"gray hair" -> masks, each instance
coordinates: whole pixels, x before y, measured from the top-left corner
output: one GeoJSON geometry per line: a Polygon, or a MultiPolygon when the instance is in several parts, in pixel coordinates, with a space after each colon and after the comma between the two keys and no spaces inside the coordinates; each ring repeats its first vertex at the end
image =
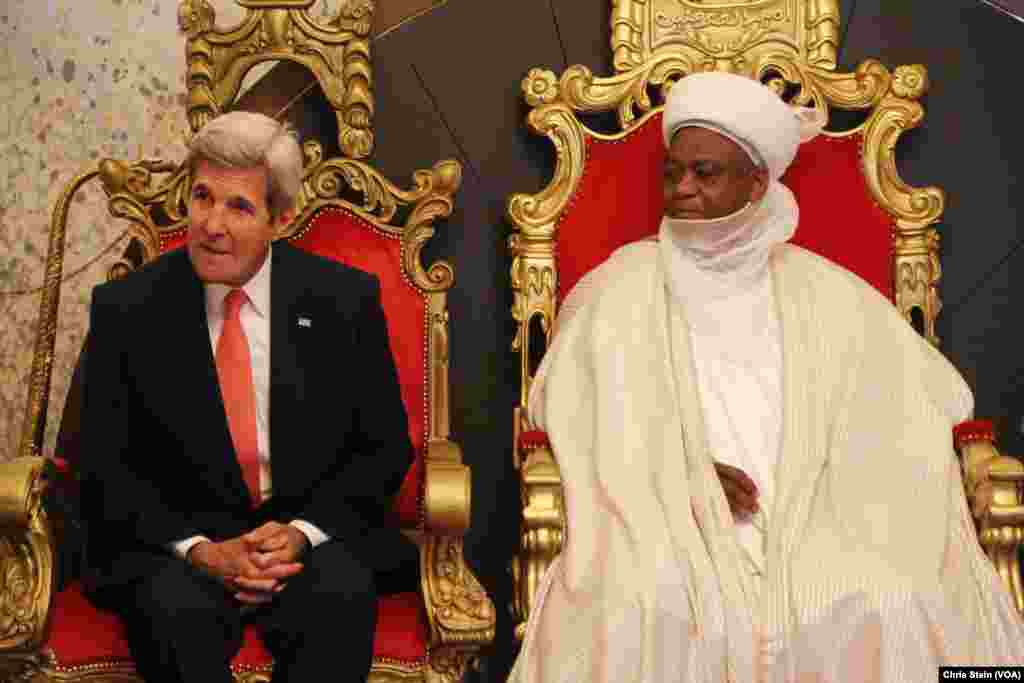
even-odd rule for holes
{"type": "Polygon", "coordinates": [[[293,208],[300,189],[303,169],[302,154],[295,132],[288,124],[279,122],[262,114],[242,111],[233,111],[212,119],[190,140],[187,163],[194,176],[195,169],[201,161],[232,168],[249,168],[261,166],[267,170],[267,204],[272,218],[276,219],[284,212],[293,208]]]}

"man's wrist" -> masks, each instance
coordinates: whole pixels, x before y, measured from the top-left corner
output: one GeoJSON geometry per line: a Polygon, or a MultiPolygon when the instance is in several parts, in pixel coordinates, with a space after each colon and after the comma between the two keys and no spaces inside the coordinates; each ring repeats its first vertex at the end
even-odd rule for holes
{"type": "Polygon", "coordinates": [[[176,554],[180,558],[187,561],[189,553],[194,546],[203,541],[209,542],[210,539],[202,535],[197,535],[179,541],[168,544],[170,550],[176,554]]]}
{"type": "Polygon", "coordinates": [[[329,540],[329,536],[323,532],[320,528],[306,520],[300,518],[292,520],[289,524],[289,526],[300,531],[306,543],[305,548],[312,549],[329,540]]]}
{"type": "Polygon", "coordinates": [[[201,539],[191,546],[185,554],[185,560],[192,565],[197,565],[200,563],[201,555],[200,555],[202,547],[212,543],[207,539],[201,539]]]}

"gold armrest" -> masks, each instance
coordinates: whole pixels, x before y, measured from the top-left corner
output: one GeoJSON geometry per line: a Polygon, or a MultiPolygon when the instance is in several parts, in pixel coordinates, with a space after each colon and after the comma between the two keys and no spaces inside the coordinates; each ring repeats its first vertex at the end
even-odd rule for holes
{"type": "Polygon", "coordinates": [[[470,526],[471,497],[471,477],[470,470],[462,461],[461,450],[457,444],[444,438],[428,442],[425,462],[424,523],[427,529],[446,535],[463,536],[470,526]]]}
{"type": "Polygon", "coordinates": [[[39,513],[42,492],[45,488],[44,472],[47,468],[47,461],[42,458],[29,456],[16,458],[0,463],[0,528],[28,530],[39,513]]]}
{"type": "Polygon", "coordinates": [[[957,441],[961,451],[967,500],[977,526],[979,541],[1010,593],[1019,612],[1024,613],[1024,582],[1022,582],[1019,553],[1024,537],[1024,497],[1021,492],[1024,481],[1024,462],[1000,453],[993,442],[994,436],[990,428],[957,433],[957,441]]]}
{"type": "Polygon", "coordinates": [[[42,503],[42,497],[47,485],[47,473],[52,464],[40,457],[20,457],[0,464],[0,574],[0,653],[31,652],[42,642],[46,620],[54,587],[54,537],[42,503]]]}
{"type": "Polygon", "coordinates": [[[463,536],[469,527],[471,506],[471,486],[470,469],[462,463],[461,450],[457,444],[446,439],[436,439],[428,442],[425,463],[424,519],[425,533],[421,553],[421,569],[429,630],[430,660],[426,680],[430,683],[443,683],[460,680],[482,646],[494,639],[496,615],[494,605],[466,562],[463,552],[463,536]]]}
{"type": "Polygon", "coordinates": [[[520,454],[520,471],[522,511],[520,550],[512,562],[512,569],[514,588],[513,605],[516,621],[515,634],[518,641],[522,639],[536,592],[548,568],[561,551],[566,524],[563,503],[562,481],[557,463],[549,446],[539,445],[520,454]]]}

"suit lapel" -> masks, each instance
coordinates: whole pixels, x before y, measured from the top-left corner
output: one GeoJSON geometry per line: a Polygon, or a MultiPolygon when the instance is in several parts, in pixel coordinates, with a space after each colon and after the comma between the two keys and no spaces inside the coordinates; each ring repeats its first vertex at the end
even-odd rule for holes
{"type": "Polygon", "coordinates": [[[185,283],[185,292],[175,287],[167,305],[179,309],[168,317],[175,332],[165,338],[174,340],[168,352],[179,355],[184,371],[174,381],[180,382],[183,405],[178,407],[185,416],[187,437],[184,441],[200,452],[188,454],[196,461],[208,467],[203,476],[208,482],[218,485],[228,495],[244,500],[248,500],[248,493],[234,449],[229,430],[210,340],[204,289],[184,251],[174,257],[180,260],[176,267],[180,275],[172,280],[185,283]]]}
{"type": "Polygon", "coordinates": [[[310,332],[298,327],[300,317],[306,317],[309,312],[303,309],[302,289],[295,283],[306,281],[298,271],[302,266],[296,262],[296,254],[290,245],[279,243],[274,245],[272,252],[270,342],[270,448],[274,494],[293,490],[294,458],[290,458],[286,450],[303,441],[303,425],[308,417],[301,414],[306,388],[304,374],[301,369],[296,338],[299,332],[310,332]]]}

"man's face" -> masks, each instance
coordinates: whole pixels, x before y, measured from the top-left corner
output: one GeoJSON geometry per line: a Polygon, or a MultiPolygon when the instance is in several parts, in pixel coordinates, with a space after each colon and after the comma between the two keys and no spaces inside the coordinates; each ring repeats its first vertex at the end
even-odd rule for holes
{"type": "Polygon", "coordinates": [[[279,226],[290,218],[290,213],[283,213],[276,221],[272,219],[267,204],[267,172],[262,166],[241,169],[220,166],[201,160],[196,166],[189,209],[188,253],[196,273],[204,283],[219,283],[237,287],[243,285],[258,271],[266,257],[269,244],[279,226]]]}
{"type": "Polygon", "coordinates": [[[675,134],[667,153],[664,170],[664,185],[665,213],[669,218],[690,219],[711,219],[723,217],[742,209],[748,202],[760,200],[767,187],[767,175],[765,171],[757,169],[744,151],[733,141],[713,131],[698,127],[684,127],[675,134]]]}

